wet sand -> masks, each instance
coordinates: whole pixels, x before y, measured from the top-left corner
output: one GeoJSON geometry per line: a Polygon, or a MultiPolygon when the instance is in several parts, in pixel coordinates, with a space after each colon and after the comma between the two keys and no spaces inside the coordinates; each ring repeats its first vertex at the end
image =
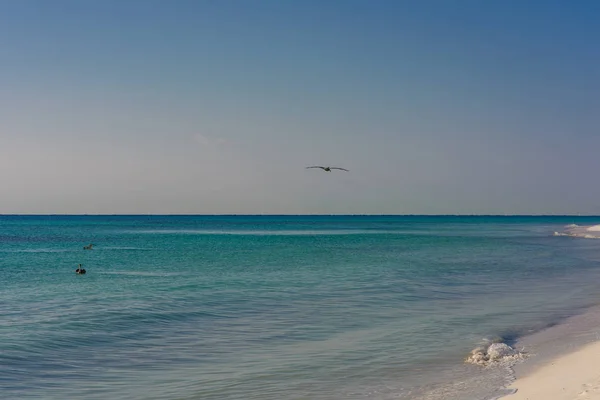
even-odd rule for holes
{"type": "Polygon", "coordinates": [[[506,400],[563,400],[586,399],[600,399],[600,341],[596,341],[570,353],[558,357],[547,362],[529,374],[516,380],[509,389],[517,389],[516,393],[505,397],[506,400]]]}

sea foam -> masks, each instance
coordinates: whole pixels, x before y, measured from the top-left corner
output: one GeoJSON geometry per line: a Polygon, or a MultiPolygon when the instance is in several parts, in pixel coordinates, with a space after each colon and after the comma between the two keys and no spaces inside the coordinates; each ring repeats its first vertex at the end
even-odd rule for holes
{"type": "Polygon", "coordinates": [[[500,343],[496,342],[488,345],[479,346],[472,350],[469,356],[465,360],[465,362],[486,367],[494,365],[509,365],[526,358],[526,353],[515,349],[505,343],[500,343]]]}
{"type": "Polygon", "coordinates": [[[554,236],[563,236],[583,238],[590,239],[600,239],[600,225],[584,226],[580,226],[575,224],[571,224],[566,226],[564,232],[554,232],[554,236]]]}

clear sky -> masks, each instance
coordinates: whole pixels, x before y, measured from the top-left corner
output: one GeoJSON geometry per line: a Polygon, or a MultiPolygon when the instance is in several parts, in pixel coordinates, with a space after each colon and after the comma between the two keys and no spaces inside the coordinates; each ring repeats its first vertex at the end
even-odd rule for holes
{"type": "Polygon", "coordinates": [[[0,0],[0,213],[304,213],[481,214],[600,213],[600,1],[362,0],[253,0],[173,1],[153,0],[0,0]],[[343,166],[351,172],[304,169],[313,164],[343,166]]]}

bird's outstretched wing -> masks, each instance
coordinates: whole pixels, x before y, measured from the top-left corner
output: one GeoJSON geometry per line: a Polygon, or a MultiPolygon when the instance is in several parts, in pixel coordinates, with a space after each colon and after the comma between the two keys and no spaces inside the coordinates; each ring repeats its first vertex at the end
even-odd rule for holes
{"type": "Polygon", "coordinates": [[[306,167],[306,169],[314,168],[318,168],[325,169],[325,167],[319,166],[308,166],[310,167],[306,167]]]}
{"type": "Polygon", "coordinates": [[[349,172],[349,170],[344,168],[338,167],[330,167],[330,169],[334,170],[332,169],[347,171],[349,172]]]}

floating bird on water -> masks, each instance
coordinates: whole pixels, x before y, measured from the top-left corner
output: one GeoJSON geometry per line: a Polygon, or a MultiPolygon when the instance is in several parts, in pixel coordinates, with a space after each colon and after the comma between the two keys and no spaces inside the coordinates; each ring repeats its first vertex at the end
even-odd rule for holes
{"type": "Polygon", "coordinates": [[[84,250],[91,250],[93,248],[93,244],[90,243],[89,245],[83,247],[84,250]]]}
{"type": "Polygon", "coordinates": [[[318,168],[322,169],[327,172],[331,172],[331,170],[338,170],[349,171],[349,170],[344,168],[338,167],[333,167],[315,166],[309,166],[311,167],[306,167],[307,169],[314,168],[318,168]]]}
{"type": "Polygon", "coordinates": [[[86,270],[82,268],[82,264],[79,264],[79,265],[75,272],[78,274],[85,274],[86,272],[86,270]]]}

